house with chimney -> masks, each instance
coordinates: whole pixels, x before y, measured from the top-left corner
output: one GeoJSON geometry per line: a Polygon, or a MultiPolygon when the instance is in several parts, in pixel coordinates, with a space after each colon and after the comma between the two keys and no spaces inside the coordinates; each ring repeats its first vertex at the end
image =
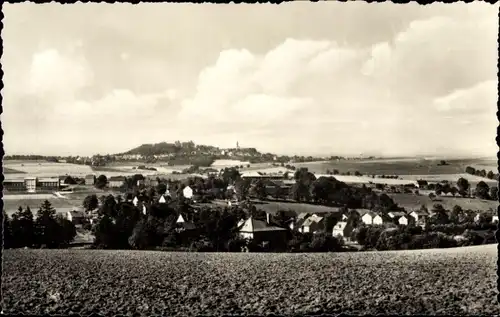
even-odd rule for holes
{"type": "Polygon", "coordinates": [[[348,241],[347,242],[351,240],[351,234],[353,230],[353,227],[345,221],[340,221],[333,227],[332,232],[332,236],[335,237],[340,237],[344,239],[344,241],[348,241]]]}
{"type": "Polygon", "coordinates": [[[324,229],[324,226],[325,222],[324,217],[319,216],[315,214],[313,214],[305,219],[299,227],[299,232],[306,233],[316,233],[324,229]]]}
{"type": "Polygon", "coordinates": [[[250,217],[248,219],[240,221],[239,226],[240,228],[239,233],[242,238],[251,240],[256,243],[260,245],[267,245],[270,249],[275,250],[282,250],[286,249],[287,243],[287,229],[276,226],[270,223],[270,216],[268,213],[266,221],[260,220],[250,217]]]}

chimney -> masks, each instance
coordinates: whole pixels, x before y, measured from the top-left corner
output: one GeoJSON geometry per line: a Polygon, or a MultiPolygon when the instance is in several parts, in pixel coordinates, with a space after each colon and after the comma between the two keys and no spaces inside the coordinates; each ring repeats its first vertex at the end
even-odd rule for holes
{"type": "Polygon", "coordinates": [[[270,214],[268,213],[266,213],[266,216],[267,224],[270,224],[270,214]]]}

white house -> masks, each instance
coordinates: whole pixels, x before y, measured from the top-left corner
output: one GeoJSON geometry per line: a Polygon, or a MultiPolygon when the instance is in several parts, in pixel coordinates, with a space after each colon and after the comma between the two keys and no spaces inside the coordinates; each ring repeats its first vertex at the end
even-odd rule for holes
{"type": "Polygon", "coordinates": [[[361,218],[362,222],[366,224],[367,225],[372,225],[374,221],[374,218],[379,215],[377,215],[374,213],[370,211],[365,213],[364,214],[361,218]]]}
{"type": "Polygon", "coordinates": [[[421,210],[417,210],[410,213],[410,216],[414,218],[415,219],[415,223],[425,223],[425,222],[429,216],[429,214],[425,211],[421,210]]]}
{"type": "Polygon", "coordinates": [[[350,236],[352,231],[352,227],[351,226],[347,226],[347,222],[345,221],[339,221],[334,227],[332,231],[332,236],[335,237],[341,237],[347,241],[351,240],[350,239],[350,236]]]}
{"type": "Polygon", "coordinates": [[[379,225],[383,224],[383,218],[379,215],[375,215],[373,218],[372,224],[373,223],[375,225],[379,225]]]}
{"type": "Polygon", "coordinates": [[[166,203],[166,200],[164,196],[162,195],[159,199],[159,203],[166,203]]]}
{"type": "Polygon", "coordinates": [[[410,220],[409,217],[411,216],[404,215],[400,217],[399,216],[398,223],[401,225],[408,225],[410,220]]]}
{"type": "Polygon", "coordinates": [[[146,206],[144,204],[142,207],[142,211],[145,216],[147,212],[146,206]]]}
{"type": "Polygon", "coordinates": [[[479,221],[481,214],[479,213],[477,213],[474,218],[475,223],[476,222],[480,222],[479,221]]]}
{"type": "Polygon", "coordinates": [[[193,197],[193,191],[191,187],[187,186],[183,189],[183,195],[185,198],[190,199],[193,197]]]}
{"type": "Polygon", "coordinates": [[[176,221],[176,223],[184,223],[185,221],[182,215],[180,213],[176,221]]]}
{"type": "Polygon", "coordinates": [[[492,220],[493,223],[498,222],[499,222],[499,218],[498,215],[493,215],[492,220]]]}
{"type": "Polygon", "coordinates": [[[348,215],[346,214],[342,214],[342,219],[341,217],[342,221],[347,221],[348,217],[348,215]]]}
{"type": "Polygon", "coordinates": [[[305,219],[305,220],[302,224],[299,229],[300,232],[306,233],[308,232],[315,233],[323,228],[324,224],[324,218],[316,215],[315,214],[305,219]]]}
{"type": "Polygon", "coordinates": [[[133,201],[132,201],[135,207],[136,206],[137,206],[139,201],[137,197],[138,196],[134,197],[133,201]]]}

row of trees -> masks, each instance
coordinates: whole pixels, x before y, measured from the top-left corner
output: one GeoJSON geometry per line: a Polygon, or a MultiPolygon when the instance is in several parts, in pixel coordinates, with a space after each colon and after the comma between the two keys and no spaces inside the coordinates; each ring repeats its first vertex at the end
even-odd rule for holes
{"type": "Polygon", "coordinates": [[[11,219],[4,211],[3,215],[4,221],[4,248],[38,247],[57,248],[66,246],[73,240],[76,235],[76,229],[73,223],[64,218],[60,215],[56,215],[55,209],[51,206],[50,202],[46,200],[40,207],[36,214],[36,219],[28,206],[26,209],[19,207],[18,211],[13,214],[11,219]]]}
{"type": "Polygon", "coordinates": [[[487,172],[486,171],[485,169],[480,170],[470,166],[467,166],[465,170],[466,173],[477,176],[484,177],[491,179],[494,179],[498,180],[498,178],[499,174],[492,171],[491,170],[487,172]]]}

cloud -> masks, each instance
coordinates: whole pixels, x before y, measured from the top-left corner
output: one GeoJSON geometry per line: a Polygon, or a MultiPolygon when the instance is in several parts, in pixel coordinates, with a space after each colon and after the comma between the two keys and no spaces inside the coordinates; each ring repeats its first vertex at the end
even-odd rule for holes
{"type": "Polygon", "coordinates": [[[497,92],[498,82],[495,80],[488,80],[490,81],[481,82],[473,86],[466,89],[459,89],[445,96],[434,99],[434,105],[439,112],[448,113],[455,115],[479,113],[485,113],[489,114],[496,112],[497,106],[498,90],[497,92]]]}
{"type": "Polygon", "coordinates": [[[83,88],[91,83],[93,79],[93,74],[83,58],[73,58],[63,55],[58,51],[54,49],[49,49],[34,54],[32,58],[30,71],[28,75],[27,90],[28,94],[43,96],[47,95],[53,98],[71,98],[76,91],[83,88]]]}

